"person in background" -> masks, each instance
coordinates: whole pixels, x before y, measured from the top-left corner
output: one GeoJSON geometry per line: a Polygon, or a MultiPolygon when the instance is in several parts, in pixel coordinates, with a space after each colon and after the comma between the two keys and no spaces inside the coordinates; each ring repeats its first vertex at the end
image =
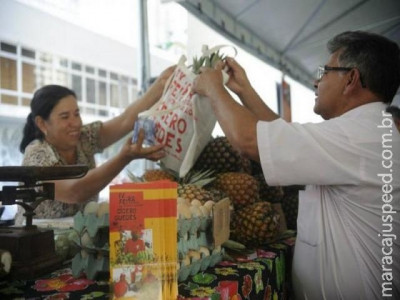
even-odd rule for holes
{"type": "Polygon", "coordinates": [[[145,243],[141,238],[140,233],[136,232],[132,230],[131,233],[131,238],[126,241],[124,248],[124,252],[127,253],[133,253],[131,254],[136,255],[139,253],[137,252],[143,251],[147,248],[145,248],[145,243]]]}
{"type": "Polygon", "coordinates": [[[389,113],[391,113],[393,120],[394,123],[398,131],[400,132],[400,94],[397,94],[390,105],[386,110],[389,113]]]}
{"type": "Polygon", "coordinates": [[[268,107],[252,87],[243,68],[234,60],[229,58],[214,69],[204,68],[194,82],[193,91],[208,98],[211,103],[219,123],[231,144],[244,155],[261,163],[266,180],[269,185],[306,185],[306,189],[299,192],[299,213],[297,223],[297,236],[292,271],[292,280],[296,299],[380,299],[385,296],[400,300],[400,264],[399,239],[400,226],[398,214],[400,207],[400,134],[395,130],[390,116],[385,111],[400,86],[400,50],[397,44],[381,36],[367,32],[355,31],[341,33],[328,42],[329,58],[326,64],[318,68],[318,75],[314,83],[316,97],[314,111],[323,117],[324,122],[302,124],[285,122],[268,107]],[[222,83],[222,68],[227,68],[230,78],[226,86],[239,97],[241,104],[235,101],[222,83]]]}
{"type": "MultiPolygon", "coordinates": [[[[54,181],[55,187],[55,200],[44,200],[35,210],[35,218],[48,219],[72,216],[90,200],[97,200],[98,193],[112,181],[126,165],[135,159],[143,158],[156,161],[164,156],[163,146],[159,145],[143,148],[144,131],[140,132],[137,144],[133,144],[130,137],[116,155],[96,168],[94,155],[119,140],[133,130],[135,120],[140,112],[148,109],[160,99],[166,82],[174,70],[173,66],[164,71],[150,87],[145,94],[131,104],[118,116],[105,122],[98,121],[83,126],[75,93],[66,87],[55,85],[47,85],[36,91],[31,102],[31,111],[27,118],[20,147],[20,151],[24,154],[22,166],[61,166],[81,164],[89,165],[89,171],[84,177],[76,179],[58,180],[54,181]]],[[[21,208],[16,217],[16,223],[21,223],[23,219],[21,208]]]]}

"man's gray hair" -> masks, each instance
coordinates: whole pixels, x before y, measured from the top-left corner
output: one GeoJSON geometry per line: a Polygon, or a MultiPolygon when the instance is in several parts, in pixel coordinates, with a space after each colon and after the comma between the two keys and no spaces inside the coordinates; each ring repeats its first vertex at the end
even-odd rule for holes
{"type": "Polygon", "coordinates": [[[327,45],[328,49],[331,54],[339,51],[339,62],[340,66],[345,67],[357,68],[361,75],[362,82],[364,86],[374,93],[382,102],[387,103],[391,102],[399,87],[400,81],[400,50],[398,45],[394,42],[382,36],[372,33],[360,31],[348,31],[338,35],[329,41],[327,45]]]}

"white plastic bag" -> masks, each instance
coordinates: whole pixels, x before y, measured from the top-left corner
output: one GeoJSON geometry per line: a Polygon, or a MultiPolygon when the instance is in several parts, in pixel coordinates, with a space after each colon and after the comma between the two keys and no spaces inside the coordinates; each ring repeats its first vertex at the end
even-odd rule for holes
{"type": "MultiPolygon", "coordinates": [[[[199,155],[211,138],[211,134],[216,124],[216,118],[211,105],[210,101],[192,92],[192,85],[197,75],[192,72],[186,65],[186,57],[182,56],[160,100],[151,108],[147,111],[140,113],[139,118],[145,117],[154,121],[155,129],[155,138],[156,142],[165,145],[166,157],[162,159],[162,163],[168,168],[178,172],[180,177],[184,177],[194,164],[199,155]]],[[[207,55],[225,46],[218,46],[211,49],[203,48],[203,56],[207,55]]],[[[228,79],[228,75],[223,71],[225,83],[228,79]]]]}

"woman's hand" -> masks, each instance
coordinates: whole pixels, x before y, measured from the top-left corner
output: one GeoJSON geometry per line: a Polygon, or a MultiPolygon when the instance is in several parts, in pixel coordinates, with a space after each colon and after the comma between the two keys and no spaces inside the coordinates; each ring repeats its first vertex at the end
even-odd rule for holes
{"type": "Polygon", "coordinates": [[[135,122],[140,112],[147,110],[151,107],[161,98],[164,87],[169,78],[175,70],[176,66],[171,66],[163,71],[160,75],[144,95],[129,105],[122,114],[104,123],[101,129],[100,140],[100,144],[102,148],[107,147],[122,138],[132,130],[135,122]]]}
{"type": "Polygon", "coordinates": [[[169,78],[173,73],[175,71],[176,65],[169,67],[162,72],[155,81],[149,88],[146,92],[143,97],[148,98],[151,103],[151,106],[157,102],[161,97],[165,86],[169,78]]]}
{"type": "Polygon", "coordinates": [[[154,161],[158,161],[165,156],[165,152],[163,151],[164,145],[156,145],[148,147],[143,147],[143,143],[145,136],[144,129],[140,129],[137,142],[134,145],[131,138],[128,139],[120,151],[120,155],[126,160],[126,164],[135,159],[143,158],[154,161]]]}
{"type": "Polygon", "coordinates": [[[118,154],[97,167],[90,170],[84,177],[73,179],[59,180],[55,181],[56,186],[55,199],[62,202],[69,203],[83,203],[101,191],[105,187],[133,160],[143,158],[156,161],[166,156],[163,150],[164,145],[157,145],[149,147],[142,147],[145,136],[145,132],[142,128],[139,132],[137,143],[133,144],[130,137],[123,146],[118,154]]]}

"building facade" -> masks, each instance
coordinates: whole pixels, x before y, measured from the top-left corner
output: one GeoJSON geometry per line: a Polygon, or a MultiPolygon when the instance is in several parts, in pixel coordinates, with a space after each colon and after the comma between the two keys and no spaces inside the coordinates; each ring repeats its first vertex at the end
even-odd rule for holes
{"type": "MultiPolygon", "coordinates": [[[[58,84],[66,86],[72,89],[76,92],[84,124],[96,120],[106,120],[117,115],[130,103],[138,98],[138,80],[137,49],[126,44],[116,41],[73,24],[18,1],[14,0],[1,0],[0,5],[0,152],[0,165],[20,165],[22,156],[17,149],[22,136],[22,129],[29,110],[30,101],[35,90],[46,84],[58,84]]],[[[174,63],[159,55],[151,55],[151,74],[155,76],[168,66],[174,63]]],[[[100,163],[117,150],[118,145],[114,145],[97,158],[100,163]]]]}

